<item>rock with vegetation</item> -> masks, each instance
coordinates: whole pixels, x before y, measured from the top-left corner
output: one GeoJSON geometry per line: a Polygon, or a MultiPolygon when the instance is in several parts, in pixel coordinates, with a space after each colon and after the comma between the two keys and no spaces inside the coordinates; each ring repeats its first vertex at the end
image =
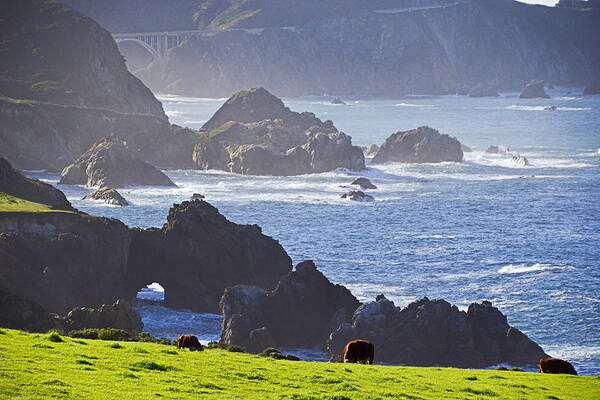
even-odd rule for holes
{"type": "Polygon", "coordinates": [[[263,351],[265,343],[270,342],[272,347],[303,347],[308,348],[318,346],[323,347],[329,334],[333,329],[349,319],[353,311],[360,303],[345,287],[332,283],[317,269],[312,261],[304,261],[296,266],[296,269],[281,278],[275,289],[268,291],[253,286],[239,285],[226,288],[220,303],[220,308],[223,315],[223,322],[221,338],[222,343],[238,345],[251,352],[263,351]]]}
{"type": "Polygon", "coordinates": [[[524,99],[539,98],[551,98],[545,91],[544,82],[540,80],[533,80],[527,83],[525,87],[522,91],[519,97],[524,99]]]}
{"type": "Polygon", "coordinates": [[[589,83],[585,88],[583,94],[585,95],[589,95],[600,94],[600,78],[589,83]]]}
{"type": "Polygon", "coordinates": [[[23,200],[44,205],[51,210],[59,210],[74,211],[74,209],[63,193],[59,190],[50,185],[35,179],[26,178],[21,173],[17,172],[5,158],[0,157],[0,195],[6,202],[23,200]]]}
{"type": "MultiPolygon", "coordinates": [[[[62,329],[61,321],[35,302],[18,296],[11,293],[0,285],[0,327],[24,330],[31,332],[46,332],[52,329],[62,329]]],[[[0,237],[5,234],[0,233],[0,237]]]]}
{"type": "Polygon", "coordinates": [[[83,197],[83,200],[102,200],[108,204],[122,206],[128,206],[129,204],[121,195],[117,190],[105,186],[98,189],[83,197]]]}
{"type": "Polygon", "coordinates": [[[142,331],[144,325],[139,314],[125,299],[120,299],[111,304],[104,304],[97,308],[76,307],[70,311],[63,319],[64,329],[67,331],[87,329],[92,329],[111,328],[123,330],[127,332],[133,337],[138,336],[142,331]]]}
{"type": "Polygon", "coordinates": [[[502,363],[518,366],[536,364],[540,358],[547,357],[543,349],[517,329],[509,325],[505,316],[489,302],[472,303],[465,312],[443,300],[430,300],[426,297],[410,304],[402,310],[383,296],[378,296],[377,301],[363,304],[354,313],[351,323],[341,324],[330,336],[328,343],[328,350],[331,356],[341,355],[348,340],[359,338],[370,340],[376,347],[375,357],[377,362],[396,365],[427,366],[443,366],[463,368],[483,368],[502,363]]]}
{"type": "Polygon", "coordinates": [[[463,154],[460,142],[456,139],[445,134],[441,134],[436,130],[425,126],[419,128],[407,131],[400,131],[388,137],[373,159],[372,164],[382,164],[388,162],[419,163],[437,163],[447,161],[462,162],[463,158],[463,154]]]}
{"type": "Polygon", "coordinates": [[[499,95],[497,89],[495,85],[490,83],[483,83],[481,82],[476,85],[469,91],[468,96],[477,98],[480,97],[498,97],[499,95]]]}
{"type": "MultiPolygon", "coordinates": [[[[62,171],[60,184],[80,184],[92,187],[97,186],[115,188],[138,185],[165,186],[176,186],[173,182],[163,173],[148,163],[140,160],[134,156],[122,139],[114,136],[109,136],[96,143],[72,164],[68,166],[62,171]]],[[[106,190],[102,194],[109,194],[106,190]]]]}
{"type": "Polygon", "coordinates": [[[352,145],[351,138],[336,129],[331,121],[323,122],[312,113],[305,112],[301,113],[294,112],[285,106],[281,100],[262,88],[256,88],[234,94],[214,115],[203,127],[207,131],[194,149],[193,159],[199,169],[218,169],[242,174],[282,176],[324,172],[339,168],[354,170],[364,170],[364,157],[360,148],[352,145]]]}

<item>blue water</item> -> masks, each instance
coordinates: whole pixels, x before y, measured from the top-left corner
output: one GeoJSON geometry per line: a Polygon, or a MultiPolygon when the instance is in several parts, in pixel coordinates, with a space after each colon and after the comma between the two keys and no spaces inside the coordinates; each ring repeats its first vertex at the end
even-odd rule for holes
{"type": "MultiPolygon", "coordinates": [[[[383,293],[401,307],[423,296],[446,299],[464,309],[473,301],[489,300],[507,315],[510,324],[517,327],[542,346],[548,354],[571,360],[581,374],[600,374],[600,126],[600,96],[580,97],[582,88],[558,88],[550,92],[552,100],[522,100],[512,93],[497,98],[473,99],[466,97],[407,97],[399,99],[344,98],[348,105],[330,105],[325,98],[285,99],[286,104],[294,110],[315,112],[321,119],[331,119],[359,145],[380,144],[393,132],[427,124],[453,136],[476,151],[465,154],[465,162],[420,165],[394,164],[372,167],[360,174],[340,170],[322,174],[293,177],[247,177],[215,171],[166,171],[179,188],[128,188],[120,191],[134,205],[122,208],[80,200],[90,190],[79,186],[58,185],[77,208],[92,214],[116,217],[135,227],[162,226],[172,203],[186,200],[194,191],[204,194],[230,221],[260,224],[264,233],[278,239],[295,262],[311,258],[332,282],[344,284],[363,302],[383,293]],[[377,200],[372,203],[353,203],[339,197],[356,175],[368,176],[379,188],[370,192],[377,200]],[[491,144],[505,146],[527,157],[531,165],[520,169],[506,154],[488,155],[483,152],[491,144]],[[546,105],[558,105],[557,111],[544,111],[546,105]]],[[[139,308],[148,331],[158,335],[174,336],[179,329],[193,329],[204,341],[218,338],[220,318],[147,306],[139,308]]],[[[212,115],[224,100],[161,98],[172,122],[197,128],[212,115]]],[[[57,175],[43,174],[37,176],[56,183],[57,175]]]]}

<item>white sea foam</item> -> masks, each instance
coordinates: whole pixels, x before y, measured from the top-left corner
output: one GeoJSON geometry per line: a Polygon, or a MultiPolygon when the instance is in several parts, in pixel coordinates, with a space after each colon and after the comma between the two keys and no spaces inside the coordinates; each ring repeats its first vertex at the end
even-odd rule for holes
{"type": "Polygon", "coordinates": [[[412,107],[425,108],[429,108],[434,107],[433,105],[425,104],[404,103],[398,103],[394,105],[400,107],[412,107]]]}
{"type": "Polygon", "coordinates": [[[512,274],[531,273],[535,273],[544,271],[562,269],[567,268],[563,266],[559,266],[548,264],[536,263],[532,265],[522,264],[511,264],[504,266],[498,270],[498,273],[503,274],[512,274]]]}
{"type": "Polygon", "coordinates": [[[178,104],[188,103],[211,102],[223,102],[229,98],[201,98],[187,97],[175,95],[165,94],[155,94],[157,99],[162,102],[166,102],[178,104]]]}
{"type": "MultiPolygon", "coordinates": [[[[536,106],[513,105],[505,107],[509,110],[532,111],[549,111],[545,108],[549,106],[542,106],[544,105],[536,106]]],[[[560,106],[556,108],[556,111],[587,111],[592,109],[588,107],[560,107],[560,106]]]]}
{"type": "Polygon", "coordinates": [[[457,237],[453,235],[431,234],[422,234],[417,236],[416,237],[416,238],[421,239],[453,239],[457,237]]]}
{"type": "Polygon", "coordinates": [[[168,110],[170,111],[165,111],[165,114],[169,117],[175,117],[183,115],[183,113],[179,111],[173,110],[168,110]]]}

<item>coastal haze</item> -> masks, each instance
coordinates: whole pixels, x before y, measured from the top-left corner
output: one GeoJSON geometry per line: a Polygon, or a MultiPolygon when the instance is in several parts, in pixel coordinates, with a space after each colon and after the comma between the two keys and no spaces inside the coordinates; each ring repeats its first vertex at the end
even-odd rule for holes
{"type": "Polygon", "coordinates": [[[116,328],[139,340],[142,330],[156,343],[174,343],[180,333],[194,334],[205,345],[216,340],[224,350],[237,346],[254,354],[272,346],[308,361],[340,360],[345,342],[360,337],[374,341],[376,364],[470,368],[516,367],[537,372],[540,358],[551,356],[569,361],[580,376],[600,375],[600,70],[600,0],[378,0],[372,1],[160,0],[25,0],[0,4],[0,143],[0,309],[0,327],[37,332],[116,328]]]}

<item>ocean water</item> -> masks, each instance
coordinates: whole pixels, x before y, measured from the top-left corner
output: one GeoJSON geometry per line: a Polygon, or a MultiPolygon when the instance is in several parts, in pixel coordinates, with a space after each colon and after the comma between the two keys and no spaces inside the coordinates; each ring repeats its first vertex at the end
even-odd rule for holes
{"type": "MultiPolygon", "coordinates": [[[[133,205],[121,208],[81,199],[91,189],[74,185],[57,185],[77,208],[91,214],[115,217],[134,227],[162,226],[172,203],[182,202],[195,192],[203,193],[228,219],[238,223],[257,223],[265,233],[279,240],[295,263],[311,258],[331,281],[347,286],[361,302],[372,300],[381,292],[401,307],[421,297],[443,298],[465,310],[471,302],[489,300],[507,316],[509,323],[523,331],[549,354],[570,360],[582,375],[600,374],[600,96],[581,97],[582,88],[560,88],[549,91],[552,100],[523,100],[514,92],[495,98],[472,99],[464,96],[409,96],[397,99],[343,98],[347,105],[329,105],[330,97],[283,99],[294,111],[311,111],[322,119],[330,119],[359,145],[380,144],[393,132],[429,125],[473,148],[462,163],[368,165],[367,171],[353,172],[343,170],[293,177],[267,177],[243,176],[216,171],[166,170],[178,188],[134,187],[119,190],[133,205]],[[366,176],[379,188],[370,192],[376,202],[360,204],[339,198],[356,176],[366,176]],[[531,165],[523,168],[513,163],[509,154],[485,154],[488,145],[500,145],[526,157],[531,165]],[[543,109],[549,105],[558,106],[554,112],[543,109]]],[[[174,337],[182,331],[196,333],[204,342],[219,338],[221,316],[166,309],[159,304],[162,287],[154,285],[141,291],[136,305],[149,332],[159,336],[174,337]]],[[[198,129],[226,99],[199,99],[159,96],[172,122],[198,129]]],[[[59,176],[45,173],[29,174],[55,184],[59,176]]],[[[316,351],[304,351],[304,357],[322,359],[324,355],[316,351]]]]}

